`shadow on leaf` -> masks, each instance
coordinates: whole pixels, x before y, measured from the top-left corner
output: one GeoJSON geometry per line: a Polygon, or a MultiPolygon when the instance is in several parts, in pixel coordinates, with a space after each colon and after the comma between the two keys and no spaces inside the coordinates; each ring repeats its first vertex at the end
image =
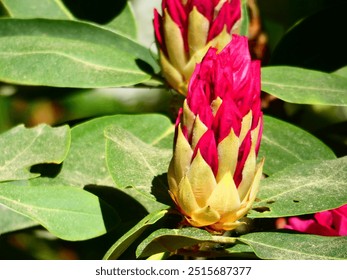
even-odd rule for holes
{"type": "Polygon", "coordinates": [[[174,207],[173,201],[172,200],[169,194],[168,190],[167,173],[164,173],[154,177],[152,183],[152,187],[151,192],[155,197],[157,201],[170,206],[174,207]]]}

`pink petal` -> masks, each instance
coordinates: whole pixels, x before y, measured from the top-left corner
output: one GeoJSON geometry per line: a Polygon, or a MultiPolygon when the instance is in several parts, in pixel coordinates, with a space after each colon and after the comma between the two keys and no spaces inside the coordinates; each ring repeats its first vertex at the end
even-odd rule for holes
{"type": "Polygon", "coordinates": [[[333,223],[333,215],[332,211],[322,211],[324,212],[316,213],[314,216],[315,220],[321,225],[327,227],[331,227],[333,223]]]}
{"type": "Polygon", "coordinates": [[[162,8],[163,12],[166,8],[167,9],[173,21],[176,23],[180,30],[185,44],[185,49],[187,50],[189,49],[187,39],[187,13],[185,8],[180,0],[167,0],[162,2],[162,8]]]}
{"type": "Polygon", "coordinates": [[[188,3],[188,10],[190,11],[194,8],[192,7],[196,7],[199,12],[203,15],[211,22],[212,22],[214,11],[214,4],[212,1],[200,0],[190,0],[188,3]]]}
{"type": "Polygon", "coordinates": [[[306,219],[308,220],[301,219],[297,217],[292,217],[288,219],[288,224],[283,228],[288,229],[295,230],[301,232],[306,232],[309,227],[316,222],[312,219],[306,219]]]}
{"type": "Polygon", "coordinates": [[[215,37],[220,34],[226,24],[227,30],[229,32],[230,32],[232,27],[233,27],[237,20],[241,18],[241,13],[240,0],[232,0],[230,3],[227,1],[224,3],[217,16],[213,22],[209,32],[208,39],[208,41],[212,40],[215,37]]]}
{"type": "Polygon", "coordinates": [[[216,143],[213,131],[211,130],[207,130],[203,135],[198,142],[195,149],[192,159],[194,159],[196,155],[198,150],[199,150],[202,156],[207,163],[211,168],[214,174],[216,175],[218,170],[218,155],[216,143]]]}
{"type": "Polygon", "coordinates": [[[338,232],[339,235],[342,236],[347,236],[347,204],[334,210],[332,210],[333,212],[333,217],[334,221],[333,222],[334,226],[338,232]]]}
{"type": "Polygon", "coordinates": [[[162,26],[162,19],[160,15],[156,9],[154,11],[154,16],[153,23],[155,32],[155,36],[157,41],[161,49],[163,46],[163,42],[162,33],[163,35],[162,26]]]}
{"type": "Polygon", "coordinates": [[[215,132],[217,143],[220,143],[224,138],[228,136],[232,128],[237,136],[239,136],[241,128],[241,124],[242,118],[238,108],[232,100],[224,100],[220,107],[214,119],[213,125],[213,129],[215,132]]]}

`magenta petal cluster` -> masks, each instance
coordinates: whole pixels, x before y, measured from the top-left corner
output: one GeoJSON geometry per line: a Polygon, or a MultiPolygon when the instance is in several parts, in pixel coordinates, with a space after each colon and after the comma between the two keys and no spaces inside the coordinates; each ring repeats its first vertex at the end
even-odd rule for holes
{"type": "Polygon", "coordinates": [[[347,204],[336,209],[316,213],[312,219],[305,219],[297,217],[292,217],[288,219],[288,223],[285,228],[305,233],[326,236],[347,236],[347,204]]]}
{"type": "Polygon", "coordinates": [[[260,61],[252,61],[249,54],[247,37],[233,35],[231,42],[220,52],[213,48],[209,49],[201,63],[197,65],[189,84],[187,97],[177,119],[174,152],[168,174],[170,193],[178,208],[183,214],[191,225],[198,227],[205,227],[214,231],[232,230],[240,224],[239,219],[246,215],[255,199],[261,177],[263,161],[257,164],[256,160],[261,140],[263,121],[260,100],[260,61]]]}
{"type": "Polygon", "coordinates": [[[241,0],[162,0],[162,16],[155,9],[154,16],[155,37],[159,48],[161,66],[163,75],[170,85],[182,94],[186,95],[187,85],[197,62],[200,62],[210,46],[216,47],[220,50],[230,41],[231,35],[237,28],[237,23],[241,16],[241,0]]]}

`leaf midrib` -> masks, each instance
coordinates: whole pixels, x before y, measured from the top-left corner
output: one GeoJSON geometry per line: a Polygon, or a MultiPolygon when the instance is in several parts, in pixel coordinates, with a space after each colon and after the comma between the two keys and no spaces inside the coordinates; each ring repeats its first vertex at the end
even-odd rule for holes
{"type": "Polygon", "coordinates": [[[0,52],[0,55],[9,56],[25,56],[46,54],[53,55],[62,56],[82,64],[90,68],[95,69],[98,71],[102,70],[106,70],[112,72],[123,72],[121,73],[140,75],[146,76],[147,74],[141,71],[136,71],[123,68],[111,67],[89,62],[70,55],[61,52],[55,51],[28,51],[26,52],[13,52],[9,53],[5,52],[0,52]]]}

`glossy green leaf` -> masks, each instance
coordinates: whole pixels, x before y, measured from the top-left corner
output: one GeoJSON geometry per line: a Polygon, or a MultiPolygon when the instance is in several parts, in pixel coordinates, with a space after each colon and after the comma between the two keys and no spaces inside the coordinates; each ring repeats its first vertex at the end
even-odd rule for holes
{"type": "Polygon", "coordinates": [[[71,187],[50,185],[34,186],[25,186],[13,182],[9,183],[4,183],[0,185],[0,203],[13,210],[32,219],[40,224],[57,237],[68,240],[83,240],[93,238],[104,234],[110,229],[117,225],[119,221],[118,215],[111,207],[99,200],[97,196],[76,187],[71,187]]]}
{"type": "Polygon", "coordinates": [[[75,87],[84,88],[129,86],[149,80],[151,76],[142,69],[146,68],[149,72],[151,67],[156,70],[158,66],[148,50],[135,42],[127,38],[96,25],[82,22],[73,21],[38,19],[21,20],[17,19],[0,19],[0,80],[5,82],[32,85],[43,85],[61,87],[75,87]]]}
{"type": "Polygon", "coordinates": [[[69,148],[70,142],[70,130],[68,126],[64,126],[56,128],[49,127],[45,123],[33,128],[25,128],[22,124],[0,135],[0,145],[1,149],[0,160],[0,181],[18,180],[27,179],[39,176],[39,174],[33,174],[28,169],[32,166],[41,163],[61,163],[65,158],[69,148]]]}
{"type": "Polygon", "coordinates": [[[66,8],[61,0],[29,0],[31,1],[25,0],[1,0],[1,2],[9,16],[15,18],[39,18],[62,19],[73,19],[72,15],[67,8],[66,8]]]}
{"type": "Polygon", "coordinates": [[[122,11],[119,15],[106,25],[106,27],[116,32],[125,36],[133,39],[136,40],[137,34],[137,29],[136,22],[132,7],[130,2],[127,2],[127,3],[122,11]]]}
{"type": "MultiPolygon", "coordinates": [[[[235,238],[220,236],[213,235],[205,230],[191,227],[186,228],[178,229],[168,229],[164,228],[156,231],[151,234],[143,241],[139,245],[136,251],[136,255],[141,258],[150,256],[158,253],[165,252],[174,252],[179,249],[196,245],[205,242],[231,244],[235,242],[235,238]]],[[[211,244],[208,248],[212,250],[211,244]]]]}
{"type": "Polygon", "coordinates": [[[265,259],[290,260],[330,260],[347,259],[347,237],[329,237],[304,234],[295,234],[280,232],[258,232],[240,236],[239,240],[251,246],[258,257],[265,259]]]}
{"type": "Polygon", "coordinates": [[[290,103],[326,105],[343,106],[347,106],[347,79],[337,75],[311,70],[301,68],[282,66],[262,67],[262,90],[283,100],[290,103]]]}
{"type": "Polygon", "coordinates": [[[293,165],[261,181],[261,185],[259,193],[257,197],[259,201],[253,205],[253,209],[248,216],[252,218],[260,218],[294,216],[319,212],[330,209],[336,208],[347,203],[347,157],[343,157],[332,160],[316,161],[307,161],[293,165]]]}
{"type": "Polygon", "coordinates": [[[112,245],[112,247],[108,250],[103,259],[107,260],[112,259],[118,259],[123,252],[143,233],[145,229],[154,224],[162,218],[164,217],[167,212],[167,210],[162,210],[160,211],[154,212],[149,214],[139,222],[112,245]]]}
{"type": "Polygon", "coordinates": [[[265,157],[264,173],[270,175],[283,169],[292,164],[307,160],[322,159],[332,159],[336,158],[332,150],[317,138],[305,131],[295,126],[288,123],[268,116],[264,116],[264,127],[261,145],[258,158],[265,157]]]}

